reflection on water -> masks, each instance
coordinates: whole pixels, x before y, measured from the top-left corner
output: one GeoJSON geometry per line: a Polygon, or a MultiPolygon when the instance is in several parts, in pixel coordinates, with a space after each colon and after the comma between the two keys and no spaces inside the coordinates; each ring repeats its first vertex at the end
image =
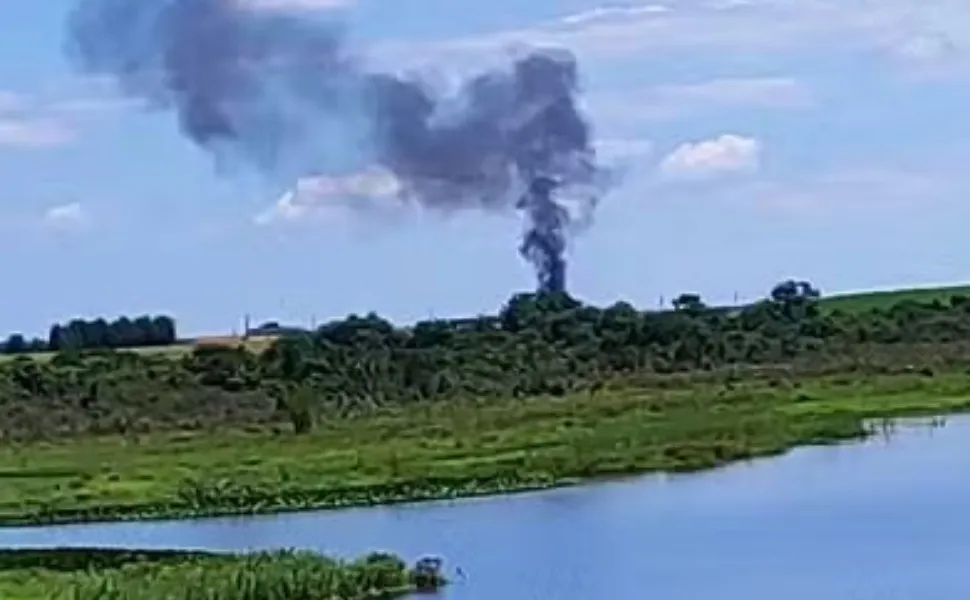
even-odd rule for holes
{"type": "Polygon", "coordinates": [[[881,433],[864,444],[796,450],[783,458],[757,461],[697,475],[662,476],[505,497],[323,513],[174,522],[0,530],[0,545],[113,545],[237,550],[276,547],[306,547],[350,556],[381,548],[413,557],[438,553],[467,574],[442,595],[449,600],[641,600],[646,598],[748,600],[930,599],[966,597],[970,590],[970,477],[970,420],[956,419],[949,423],[899,429],[873,424],[881,433]]]}

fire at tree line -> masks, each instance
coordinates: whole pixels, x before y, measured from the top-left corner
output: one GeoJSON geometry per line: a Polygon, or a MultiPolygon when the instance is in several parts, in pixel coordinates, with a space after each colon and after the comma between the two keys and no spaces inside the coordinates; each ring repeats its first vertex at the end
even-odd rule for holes
{"type": "Polygon", "coordinates": [[[313,331],[286,334],[258,354],[241,347],[198,347],[181,354],[124,351],[126,343],[142,345],[146,336],[175,339],[174,321],[165,317],[118,320],[105,328],[100,320],[57,328],[70,343],[47,360],[23,355],[0,363],[0,435],[8,439],[29,439],[65,435],[260,425],[290,427],[304,433],[322,419],[338,419],[405,404],[589,393],[635,380],[641,385],[681,376],[729,379],[770,369],[793,373],[917,370],[926,374],[970,359],[970,296],[922,302],[902,301],[893,306],[845,311],[829,310],[816,289],[806,282],[788,281],[775,286],[765,300],[741,307],[708,307],[697,294],[678,296],[670,311],[640,311],[622,301],[604,309],[584,304],[564,293],[517,294],[497,314],[463,319],[425,321],[401,328],[372,313],[330,322],[313,331]]]}

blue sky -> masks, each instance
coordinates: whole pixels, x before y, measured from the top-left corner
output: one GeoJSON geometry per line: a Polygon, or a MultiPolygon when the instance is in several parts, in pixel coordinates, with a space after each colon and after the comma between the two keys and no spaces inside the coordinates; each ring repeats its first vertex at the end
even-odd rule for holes
{"type": "MultiPolygon", "coordinates": [[[[582,67],[585,103],[603,156],[628,170],[624,183],[603,199],[593,227],[573,240],[569,277],[573,294],[600,304],[622,299],[647,307],[683,291],[696,291],[713,301],[758,297],[777,280],[793,276],[812,280],[826,292],[969,280],[970,262],[963,235],[970,211],[964,192],[970,182],[970,121],[964,117],[970,94],[970,12],[951,0],[718,0],[607,4],[586,0],[468,2],[456,0],[273,0],[347,23],[356,48],[376,67],[429,73],[446,82],[503,61],[510,47],[563,46],[576,53],[582,67]]],[[[533,274],[515,253],[522,223],[517,215],[471,213],[448,217],[383,207],[368,217],[346,210],[348,188],[370,194],[376,185],[367,171],[337,180],[292,182],[296,194],[244,171],[220,177],[208,156],[180,136],[172,114],[146,111],[99,80],[74,73],[63,54],[63,22],[75,0],[0,3],[0,224],[9,252],[0,269],[7,291],[0,303],[0,331],[43,333],[51,322],[79,316],[164,312],[177,316],[182,333],[217,333],[236,327],[243,315],[301,323],[374,310],[398,321],[495,311],[514,291],[533,287],[533,274]]]]}

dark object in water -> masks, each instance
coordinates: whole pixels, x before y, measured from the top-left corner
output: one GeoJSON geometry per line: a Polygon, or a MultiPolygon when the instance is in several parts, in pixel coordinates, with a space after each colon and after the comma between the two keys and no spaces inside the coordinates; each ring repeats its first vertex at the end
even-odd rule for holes
{"type": "Polygon", "coordinates": [[[443,565],[443,561],[440,557],[428,556],[418,560],[412,571],[412,575],[413,583],[417,591],[426,593],[438,591],[447,581],[442,573],[443,565]]]}

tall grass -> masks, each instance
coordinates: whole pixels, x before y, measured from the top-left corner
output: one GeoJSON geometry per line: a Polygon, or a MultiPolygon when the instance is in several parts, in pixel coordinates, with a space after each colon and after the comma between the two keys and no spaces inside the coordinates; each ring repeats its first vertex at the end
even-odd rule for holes
{"type": "Polygon", "coordinates": [[[865,419],[970,410],[970,374],[935,375],[931,372],[892,375],[836,375],[800,381],[780,379],[695,383],[663,389],[629,387],[567,397],[420,405],[386,411],[361,418],[322,423],[319,429],[303,436],[234,432],[147,436],[136,443],[120,438],[81,438],[56,443],[0,448],[0,524],[245,514],[363,505],[519,491],[575,483],[587,478],[659,471],[683,471],[714,467],[738,460],[780,453],[800,444],[826,443],[865,436],[865,419]]]}
{"type": "Polygon", "coordinates": [[[888,309],[897,304],[904,301],[923,303],[930,303],[936,300],[942,302],[948,302],[951,297],[959,295],[970,295],[970,286],[958,286],[930,287],[892,290],[882,290],[843,294],[828,297],[821,299],[821,306],[826,310],[840,310],[846,312],[864,312],[876,309],[888,309]]]}
{"type": "Polygon", "coordinates": [[[133,553],[94,549],[76,550],[53,549],[48,551],[7,551],[0,561],[0,583],[18,574],[30,573],[32,585],[20,587],[19,595],[24,598],[67,600],[355,600],[395,598],[417,590],[434,590],[444,585],[439,560],[425,558],[412,568],[396,555],[375,553],[354,561],[341,561],[309,552],[285,551],[247,555],[223,555],[192,553],[133,553]]]}

